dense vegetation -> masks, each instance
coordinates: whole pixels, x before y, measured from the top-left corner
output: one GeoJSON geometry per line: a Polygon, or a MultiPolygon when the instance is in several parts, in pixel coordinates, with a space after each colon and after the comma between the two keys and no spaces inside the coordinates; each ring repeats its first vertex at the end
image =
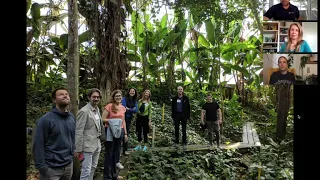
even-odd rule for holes
{"type": "MultiPolygon", "coordinates": [[[[182,85],[191,101],[191,118],[188,123],[187,132],[189,144],[207,144],[206,132],[201,131],[199,125],[201,105],[205,102],[205,93],[211,92],[222,108],[223,112],[223,143],[242,142],[242,129],[244,122],[254,122],[262,145],[261,149],[252,149],[248,152],[215,150],[210,152],[187,152],[168,153],[161,151],[154,151],[133,153],[127,163],[129,179],[258,179],[293,179],[293,136],[292,97],[290,98],[291,106],[287,120],[287,130],[285,139],[279,141],[276,137],[277,111],[276,91],[273,87],[261,86],[262,76],[256,73],[262,70],[261,45],[261,4],[257,1],[246,1],[233,0],[221,2],[217,0],[204,1],[186,0],[177,1],[125,0],[106,1],[78,0],[79,22],[86,24],[87,30],[79,34],[79,65],[77,69],[74,56],[68,48],[75,37],[67,33],[57,34],[48,31],[58,26],[66,28],[63,21],[69,13],[63,10],[67,0],[49,1],[43,4],[27,0],[27,46],[26,53],[27,65],[27,127],[33,127],[37,119],[51,109],[52,105],[50,94],[55,87],[64,86],[75,88],[73,96],[79,98],[79,109],[88,101],[85,95],[89,88],[98,87],[103,91],[103,100],[100,106],[104,106],[108,98],[107,90],[121,89],[125,91],[130,87],[136,87],[140,93],[147,88],[151,90],[154,107],[153,122],[156,126],[155,147],[171,146],[173,139],[173,127],[170,115],[170,102],[177,86],[182,85]],[[74,70],[79,70],[79,83],[71,82],[65,75],[70,75],[74,70]],[[164,104],[164,121],[162,121],[162,108],[164,104]],[[235,83],[230,83],[228,78],[233,78],[235,83]],[[46,9],[46,15],[39,12],[46,9]]],[[[31,137],[27,135],[27,169],[28,179],[37,179],[38,174],[34,167],[30,150],[31,137]]],[[[130,134],[129,144],[133,146],[137,145],[134,122],[130,134]]],[[[102,172],[104,152],[102,153],[97,173],[102,172]]],[[[77,102],[75,97],[72,103],[77,102]]]]}

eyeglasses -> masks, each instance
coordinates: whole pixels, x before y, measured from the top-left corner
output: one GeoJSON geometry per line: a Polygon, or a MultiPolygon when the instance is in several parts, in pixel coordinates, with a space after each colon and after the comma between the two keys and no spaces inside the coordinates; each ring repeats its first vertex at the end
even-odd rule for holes
{"type": "Polygon", "coordinates": [[[115,97],[121,97],[121,95],[115,95],[115,97]]]}
{"type": "Polygon", "coordinates": [[[90,96],[94,99],[98,98],[96,99],[98,99],[102,98],[99,96],[90,96]]]}

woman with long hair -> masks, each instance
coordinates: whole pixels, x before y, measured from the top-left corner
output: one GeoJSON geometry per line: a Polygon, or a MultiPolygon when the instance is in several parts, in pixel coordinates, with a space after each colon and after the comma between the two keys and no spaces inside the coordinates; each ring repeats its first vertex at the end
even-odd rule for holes
{"type": "MultiPolygon", "coordinates": [[[[131,122],[134,114],[138,112],[138,101],[137,103],[138,94],[137,90],[134,88],[130,88],[127,93],[127,94],[122,100],[122,104],[126,109],[125,117],[126,125],[126,129],[129,136],[130,130],[131,122]]],[[[123,154],[128,155],[129,155],[128,148],[128,142],[123,141],[123,154]]]]}
{"type": "Polygon", "coordinates": [[[127,141],[128,139],[126,127],[125,116],[126,108],[121,104],[122,98],[122,92],[119,90],[112,91],[110,103],[105,106],[102,116],[103,121],[106,127],[106,134],[107,138],[105,144],[105,149],[104,172],[104,180],[108,180],[121,179],[121,176],[117,176],[116,169],[116,165],[118,162],[120,155],[121,142],[123,137],[127,141]],[[121,128],[121,133],[116,133],[120,131],[116,131],[121,128]],[[115,132],[117,135],[116,137],[115,132]]]}
{"type": "Polygon", "coordinates": [[[150,90],[145,90],[143,93],[142,98],[139,100],[138,105],[138,111],[136,123],[136,128],[138,139],[139,145],[134,148],[135,151],[141,150],[142,149],[141,145],[142,141],[142,131],[143,133],[144,145],[143,149],[146,153],[147,149],[148,137],[149,130],[151,126],[152,105],[152,103],[150,99],[151,95],[151,94],[150,90]]]}
{"type": "Polygon", "coordinates": [[[308,44],[304,39],[303,41],[303,34],[302,25],[301,27],[300,23],[293,23],[289,26],[288,35],[288,42],[284,42],[280,49],[280,52],[312,52],[312,51],[308,44]]]}

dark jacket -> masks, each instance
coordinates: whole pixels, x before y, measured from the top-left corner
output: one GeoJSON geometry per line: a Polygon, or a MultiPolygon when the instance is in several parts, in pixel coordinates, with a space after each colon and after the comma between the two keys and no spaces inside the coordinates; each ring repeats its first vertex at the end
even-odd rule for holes
{"type": "Polygon", "coordinates": [[[126,109],[128,106],[129,110],[126,110],[125,117],[127,119],[131,119],[133,116],[133,114],[138,112],[138,104],[137,100],[133,100],[135,101],[128,99],[130,98],[124,97],[122,99],[122,104],[126,109]]]}
{"type": "MultiPolygon", "coordinates": [[[[185,95],[183,95],[182,106],[182,111],[184,118],[189,119],[190,119],[190,107],[189,98],[185,95]]],[[[172,118],[176,118],[177,110],[177,102],[178,96],[176,96],[172,98],[172,118]]]]}
{"type": "Polygon", "coordinates": [[[47,113],[38,120],[36,130],[35,139],[33,147],[33,151],[35,166],[39,171],[42,174],[46,173],[48,167],[60,167],[65,166],[69,164],[73,161],[73,156],[75,148],[75,132],[76,124],[74,115],[70,113],[61,113],[58,109],[54,108],[49,112],[47,113]]]}

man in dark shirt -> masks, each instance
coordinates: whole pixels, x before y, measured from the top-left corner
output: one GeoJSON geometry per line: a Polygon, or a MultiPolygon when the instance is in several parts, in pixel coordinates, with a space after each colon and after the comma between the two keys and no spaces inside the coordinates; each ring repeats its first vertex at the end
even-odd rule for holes
{"type": "Polygon", "coordinates": [[[208,93],[207,97],[207,101],[203,106],[201,110],[201,124],[204,124],[204,114],[206,117],[206,121],[208,129],[208,139],[210,144],[210,148],[212,148],[213,144],[213,131],[215,131],[216,136],[216,140],[218,148],[220,147],[220,126],[219,126],[222,122],[222,114],[219,106],[217,102],[213,101],[212,95],[208,93]],[[218,111],[219,118],[217,118],[217,113],[218,111]]]}
{"type": "Polygon", "coordinates": [[[288,71],[288,61],[286,57],[282,56],[278,58],[278,61],[279,71],[273,72],[270,77],[269,85],[287,84],[293,85],[294,83],[295,85],[295,76],[293,73],[289,72],[288,71]]]}
{"type": "Polygon", "coordinates": [[[277,21],[280,20],[301,20],[299,9],[295,6],[290,3],[290,0],[280,0],[280,3],[275,5],[274,5],[268,9],[268,11],[264,14],[263,19],[267,21],[272,19],[277,21]]]}
{"type": "Polygon", "coordinates": [[[186,128],[187,120],[190,119],[190,105],[188,97],[184,94],[183,89],[183,87],[179,86],[177,89],[178,93],[177,96],[173,97],[172,102],[172,117],[174,121],[175,129],[175,144],[173,145],[177,146],[179,143],[179,127],[181,121],[182,126],[182,130],[183,148],[185,151],[186,147],[186,128]]]}
{"type": "Polygon", "coordinates": [[[37,122],[36,130],[35,135],[35,139],[33,145],[33,151],[35,166],[40,172],[40,180],[71,180],[73,172],[73,158],[75,147],[75,132],[76,124],[74,115],[67,111],[67,107],[70,102],[70,98],[68,93],[66,89],[62,88],[58,88],[52,92],[52,99],[56,106],[52,110],[41,117],[37,122]]]}

